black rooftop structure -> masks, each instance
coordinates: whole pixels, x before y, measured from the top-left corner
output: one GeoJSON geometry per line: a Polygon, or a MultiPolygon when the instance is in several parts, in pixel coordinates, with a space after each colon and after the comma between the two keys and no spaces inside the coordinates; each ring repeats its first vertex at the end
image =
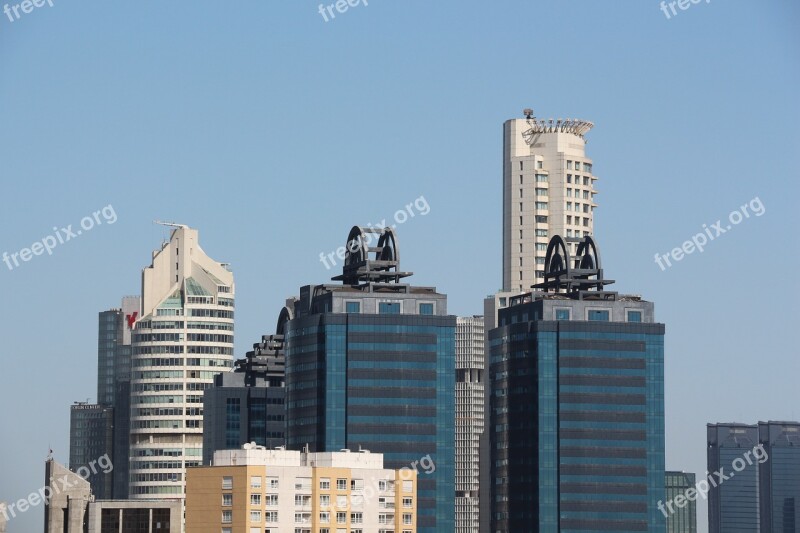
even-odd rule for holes
{"type": "Polygon", "coordinates": [[[556,234],[551,239],[548,245],[545,263],[544,282],[532,286],[532,288],[547,292],[562,294],[571,298],[582,300],[616,300],[617,292],[604,291],[604,286],[614,284],[613,280],[604,279],[598,247],[590,235],[582,238],[563,238],[556,234]],[[578,244],[575,258],[571,258],[567,242],[578,244]]]}
{"type": "Polygon", "coordinates": [[[400,283],[401,279],[413,275],[413,273],[400,271],[400,263],[399,250],[396,233],[391,227],[379,228],[366,228],[355,226],[350,231],[345,249],[345,258],[342,274],[331,279],[335,281],[341,281],[346,285],[372,290],[381,288],[400,289],[408,286],[400,283]],[[377,245],[370,249],[370,242],[374,240],[379,234],[377,245]]]}

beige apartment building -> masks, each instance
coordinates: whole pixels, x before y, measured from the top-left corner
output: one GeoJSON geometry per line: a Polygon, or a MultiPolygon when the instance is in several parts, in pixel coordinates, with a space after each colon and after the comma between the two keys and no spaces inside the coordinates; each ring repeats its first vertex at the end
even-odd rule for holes
{"type": "Polygon", "coordinates": [[[409,468],[395,470],[383,468],[383,455],[366,451],[351,451],[311,453],[264,448],[250,443],[239,450],[215,451],[213,465],[187,469],[186,518],[186,531],[195,533],[417,533],[417,472],[409,468]]]}
{"type": "Polygon", "coordinates": [[[585,155],[586,133],[594,126],[591,122],[572,119],[536,119],[531,109],[525,109],[525,118],[507,120],[504,125],[503,154],[503,291],[527,292],[532,285],[543,281],[545,256],[550,237],[557,234],[567,238],[593,235],[595,201],[597,176],[593,175],[593,161],[585,155]]]}

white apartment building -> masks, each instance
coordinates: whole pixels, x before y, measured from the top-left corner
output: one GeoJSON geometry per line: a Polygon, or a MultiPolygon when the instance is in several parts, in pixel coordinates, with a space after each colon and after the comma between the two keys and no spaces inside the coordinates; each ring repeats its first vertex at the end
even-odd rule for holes
{"type": "Polygon", "coordinates": [[[594,213],[597,177],[592,173],[593,162],[585,153],[586,140],[584,136],[594,125],[590,122],[570,119],[542,120],[535,118],[531,109],[525,109],[525,118],[507,120],[504,125],[503,160],[503,291],[529,291],[531,285],[543,281],[544,262],[549,239],[556,234],[566,237],[580,237],[593,234],[594,213]]]}
{"type": "Polygon", "coordinates": [[[184,225],[168,224],[173,228],[169,240],[153,253],[151,265],[142,270],[142,308],[132,334],[130,437],[130,498],[185,498],[185,468],[200,465],[202,461],[203,423],[202,409],[203,391],[212,385],[215,374],[228,371],[233,365],[234,331],[234,279],[226,265],[210,259],[199,245],[198,232],[184,225]]]}
{"type": "Polygon", "coordinates": [[[484,378],[484,320],[482,316],[457,317],[456,330],[456,366],[455,427],[456,445],[455,520],[456,524],[455,533],[479,533],[480,439],[484,429],[484,405],[485,401],[484,378]]]}

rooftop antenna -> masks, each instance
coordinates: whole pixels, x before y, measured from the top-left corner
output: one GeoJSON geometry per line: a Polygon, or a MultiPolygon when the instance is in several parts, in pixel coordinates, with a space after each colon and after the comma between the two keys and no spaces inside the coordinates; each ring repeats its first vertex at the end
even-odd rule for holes
{"type": "Polygon", "coordinates": [[[188,229],[189,227],[188,225],[165,221],[153,220],[154,224],[170,227],[188,229]]]}

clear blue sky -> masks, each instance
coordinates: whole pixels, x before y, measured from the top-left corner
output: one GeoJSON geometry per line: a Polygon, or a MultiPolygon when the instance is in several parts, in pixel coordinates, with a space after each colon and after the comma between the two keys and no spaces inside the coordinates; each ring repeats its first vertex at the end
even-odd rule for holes
{"type": "MultiPolygon", "coordinates": [[[[237,351],[240,356],[263,334],[272,332],[282,302],[302,285],[324,282],[336,273],[323,268],[318,255],[342,245],[352,224],[376,223],[423,195],[431,213],[413,218],[398,228],[404,269],[416,272],[413,281],[447,292],[454,314],[480,314],[483,298],[501,284],[501,125],[531,106],[539,116],[592,119],[588,150],[600,179],[596,231],[608,273],[620,291],[639,293],[656,302],[657,318],[667,324],[667,467],[700,472],[705,470],[705,423],[800,418],[797,341],[798,295],[797,200],[798,196],[800,5],[793,0],[714,0],[697,4],[667,20],[657,0],[573,1],[369,1],[326,23],[312,1],[83,2],[56,0],[12,22],[0,14],[0,252],[15,252],[110,204],[118,217],[10,270],[0,262],[2,361],[0,376],[0,500],[16,500],[41,487],[48,446],[63,463],[68,460],[69,404],[95,397],[97,311],[120,305],[121,296],[139,292],[140,271],[167,232],[152,220],[174,220],[199,228],[202,247],[215,259],[232,263],[237,283],[237,351]],[[653,260],[757,196],[766,208],[663,273],[653,260]]],[[[10,533],[25,533],[41,529],[41,507],[11,524],[10,533]]]]}

